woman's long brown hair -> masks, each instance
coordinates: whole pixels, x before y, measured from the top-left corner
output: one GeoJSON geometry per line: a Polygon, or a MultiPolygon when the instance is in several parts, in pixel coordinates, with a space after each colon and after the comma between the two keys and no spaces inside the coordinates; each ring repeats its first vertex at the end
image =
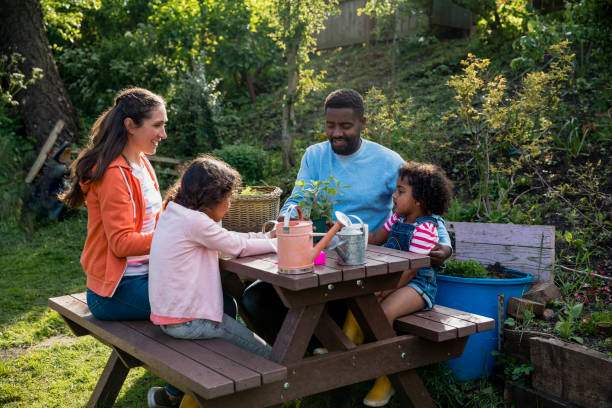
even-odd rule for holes
{"type": "Polygon", "coordinates": [[[105,111],[96,121],[91,129],[88,146],[81,152],[71,167],[71,184],[68,190],[60,193],[59,198],[70,207],[75,208],[83,206],[85,202],[85,197],[80,184],[90,183],[100,179],[111,162],[120,155],[126,146],[128,133],[123,121],[130,117],[137,126],[141,126],[144,119],[150,118],[154,110],[166,104],[162,97],[142,88],[127,88],[118,93],[114,101],[114,106],[105,111]]]}

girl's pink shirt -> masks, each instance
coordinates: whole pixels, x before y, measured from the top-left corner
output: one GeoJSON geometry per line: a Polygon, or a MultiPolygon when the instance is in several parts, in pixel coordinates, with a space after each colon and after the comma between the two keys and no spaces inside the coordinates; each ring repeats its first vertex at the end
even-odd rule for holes
{"type": "Polygon", "coordinates": [[[223,313],[223,299],[219,267],[218,252],[234,256],[246,256],[274,252],[276,246],[274,240],[261,233],[241,233],[228,231],[220,226],[205,213],[189,209],[171,201],[159,219],[151,245],[149,271],[149,294],[152,320],[158,324],[164,324],[195,319],[204,319],[221,322],[223,313]]]}

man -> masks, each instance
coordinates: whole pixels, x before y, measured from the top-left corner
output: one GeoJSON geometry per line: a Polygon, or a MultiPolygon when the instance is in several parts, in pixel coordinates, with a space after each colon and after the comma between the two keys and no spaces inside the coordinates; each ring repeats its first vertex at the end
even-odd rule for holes
{"type": "MultiPolygon", "coordinates": [[[[377,231],[391,215],[393,204],[392,195],[395,190],[398,171],[404,161],[397,153],[374,142],[362,139],[361,133],[366,124],[363,99],[359,93],[351,89],[339,89],[329,94],[325,101],[326,131],[328,141],[312,145],[305,151],[297,178],[298,181],[325,180],[332,176],[342,184],[352,186],[343,191],[342,202],[335,205],[334,210],[356,215],[364,221],[372,232],[377,231]]],[[[255,331],[272,345],[287,311],[272,286],[264,282],[256,282],[245,291],[242,301],[244,307],[249,314],[255,331]]],[[[430,254],[432,264],[439,267],[451,253],[450,239],[443,222],[438,231],[440,244],[436,245],[430,254]]],[[[281,210],[281,214],[285,213],[289,205],[299,203],[299,197],[295,197],[300,188],[297,184],[281,210]]],[[[333,313],[338,321],[344,319],[346,309],[333,313]]]]}

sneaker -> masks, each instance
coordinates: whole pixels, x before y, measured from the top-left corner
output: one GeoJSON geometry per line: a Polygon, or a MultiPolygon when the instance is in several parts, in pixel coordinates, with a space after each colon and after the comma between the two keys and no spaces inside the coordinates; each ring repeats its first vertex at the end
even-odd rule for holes
{"type": "Polygon", "coordinates": [[[315,357],[317,355],[322,355],[328,353],[328,349],[323,347],[317,347],[319,348],[315,348],[312,353],[315,357]]]}
{"type": "Polygon", "coordinates": [[[171,397],[166,391],[164,387],[151,387],[148,392],[147,398],[148,408],[162,408],[166,407],[177,408],[179,407],[181,402],[181,398],[177,397],[171,397]]]}
{"type": "Polygon", "coordinates": [[[395,392],[387,376],[382,376],[377,378],[372,388],[363,400],[363,405],[370,407],[382,407],[386,406],[395,392]]]}

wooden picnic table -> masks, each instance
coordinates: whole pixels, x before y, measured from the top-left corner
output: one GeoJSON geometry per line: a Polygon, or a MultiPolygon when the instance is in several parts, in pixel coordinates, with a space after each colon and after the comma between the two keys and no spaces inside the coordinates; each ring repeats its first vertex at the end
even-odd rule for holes
{"type": "Polygon", "coordinates": [[[149,321],[101,321],[92,316],[86,303],[85,292],[49,298],[49,306],[60,314],[76,336],[91,335],[111,347],[112,352],[87,405],[92,408],[112,406],[130,369],[142,366],[191,395],[203,407],[267,407],[388,374],[397,392],[409,398],[415,407],[435,407],[434,403],[416,372],[415,368],[461,356],[469,335],[494,328],[494,319],[436,305],[432,310],[403,316],[395,320],[393,330],[376,299],[374,292],[395,287],[403,270],[428,266],[429,258],[380,247],[368,246],[366,265],[354,266],[339,265],[334,254],[328,254],[326,266],[315,266],[314,272],[300,275],[284,275],[277,273],[276,254],[220,261],[224,274],[234,278],[235,290],[240,298],[242,282],[238,275],[252,280],[261,279],[273,285],[288,310],[268,360],[219,339],[191,340],[170,338],[149,321]],[[327,303],[333,300],[346,301],[365,334],[366,342],[356,347],[327,312],[327,303]],[[306,357],[306,349],[313,334],[330,352],[324,355],[306,357]]]}
{"type": "Polygon", "coordinates": [[[460,356],[467,340],[467,336],[456,335],[458,329],[442,323],[426,322],[439,325],[432,330],[452,332],[445,342],[437,342],[412,334],[397,334],[389,323],[374,293],[396,287],[404,270],[429,266],[429,257],[370,245],[366,252],[366,265],[346,266],[338,264],[335,253],[327,253],[327,265],[316,265],[314,272],[297,275],[279,274],[275,254],[270,254],[219,261],[222,270],[250,280],[261,280],[273,285],[288,310],[286,317],[274,343],[270,357],[272,361],[287,367],[287,378],[278,384],[273,383],[206,402],[206,407],[271,406],[287,401],[356,383],[388,374],[396,390],[418,407],[435,407],[434,403],[414,368],[460,356]],[[327,302],[340,299],[346,302],[363,330],[366,342],[359,346],[353,344],[327,312],[327,302]],[[313,334],[329,351],[326,355],[306,356],[306,349],[313,334]]]}

